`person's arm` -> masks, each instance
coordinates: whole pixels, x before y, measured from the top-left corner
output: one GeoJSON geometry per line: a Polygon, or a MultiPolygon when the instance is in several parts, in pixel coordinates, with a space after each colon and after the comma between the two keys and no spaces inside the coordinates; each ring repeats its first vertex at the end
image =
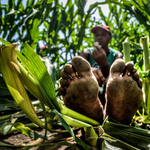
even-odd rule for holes
{"type": "MultiPolygon", "coordinates": [[[[105,78],[106,78],[110,75],[109,74],[110,67],[107,61],[107,56],[105,61],[103,62],[106,62],[101,65],[100,66],[102,72],[105,78]]],[[[117,59],[123,59],[123,57],[122,53],[118,52],[117,56],[116,56],[114,61],[117,59]]]]}
{"type": "MultiPolygon", "coordinates": [[[[104,49],[102,49],[100,45],[94,45],[94,51],[92,52],[92,56],[95,61],[100,66],[101,70],[102,73],[105,78],[106,78],[110,75],[109,74],[110,67],[107,61],[107,57],[106,53],[104,49]]],[[[117,57],[116,55],[115,60],[121,58],[119,59],[123,59],[123,57],[122,53],[118,52],[117,57]]]]}
{"type": "MultiPolygon", "coordinates": [[[[99,69],[97,68],[91,67],[91,69],[93,73],[96,78],[99,85],[99,86],[103,86],[102,85],[105,81],[105,79],[103,75],[99,69]]],[[[89,49],[85,49],[81,52],[80,56],[82,56],[84,58],[88,61],[89,61],[89,54],[90,54],[88,50],[89,49]]]]}
{"type": "Polygon", "coordinates": [[[94,50],[91,55],[92,55],[92,56],[95,61],[100,66],[101,70],[102,73],[105,78],[107,78],[109,74],[109,71],[110,67],[107,61],[107,57],[106,52],[100,47],[102,46],[96,45],[98,46],[94,46],[94,50]]]}

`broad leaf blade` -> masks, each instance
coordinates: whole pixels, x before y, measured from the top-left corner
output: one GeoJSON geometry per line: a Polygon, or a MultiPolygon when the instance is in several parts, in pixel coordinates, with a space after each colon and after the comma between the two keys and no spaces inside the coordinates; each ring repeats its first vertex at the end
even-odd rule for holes
{"type": "Polygon", "coordinates": [[[102,137],[104,140],[101,145],[101,148],[99,149],[106,150],[113,150],[111,149],[116,150],[141,150],[137,148],[124,142],[109,135],[105,133],[102,135],[102,137]]]}
{"type": "Polygon", "coordinates": [[[24,44],[25,50],[24,48],[21,52],[25,55],[26,59],[22,57],[24,56],[18,55],[19,58],[25,67],[26,68],[27,68],[29,72],[36,81],[37,85],[38,85],[39,89],[44,97],[46,102],[50,108],[50,109],[57,108],[55,109],[59,110],[59,106],[57,100],[56,101],[55,89],[52,81],[50,75],[49,75],[47,70],[44,64],[40,58],[28,44],[24,44]]]}
{"type": "Polygon", "coordinates": [[[0,37],[0,41],[7,46],[10,45],[12,44],[7,41],[1,38],[0,37]]]}
{"type": "Polygon", "coordinates": [[[16,102],[19,106],[26,114],[29,118],[29,119],[38,125],[43,128],[44,127],[44,123],[39,119],[35,112],[34,108],[32,104],[24,87],[23,83],[21,79],[19,67],[17,64],[17,57],[16,52],[17,54],[17,48],[18,44],[12,44],[12,45],[4,47],[0,52],[1,61],[1,65],[2,75],[9,90],[11,94],[15,100],[16,102]]]}
{"type": "Polygon", "coordinates": [[[148,130],[143,129],[127,125],[125,125],[118,123],[112,121],[112,119],[110,122],[110,117],[108,117],[103,124],[104,131],[108,134],[129,144],[139,148],[145,149],[149,149],[150,147],[150,134],[148,130]]]}
{"type": "Polygon", "coordinates": [[[66,122],[61,115],[57,110],[53,109],[52,112],[54,112],[57,116],[59,120],[63,125],[66,130],[68,130],[68,131],[73,137],[78,144],[82,146],[87,150],[91,150],[94,149],[90,146],[84,143],[83,141],[76,137],[76,136],[71,128],[66,122]]]}

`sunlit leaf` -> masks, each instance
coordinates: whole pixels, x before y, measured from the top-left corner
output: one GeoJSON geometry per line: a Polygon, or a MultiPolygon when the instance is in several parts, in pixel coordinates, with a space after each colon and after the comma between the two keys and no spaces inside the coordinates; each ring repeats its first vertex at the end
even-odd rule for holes
{"type": "Polygon", "coordinates": [[[124,125],[117,122],[115,122],[110,118],[108,117],[103,124],[104,131],[108,134],[120,140],[129,144],[138,148],[147,149],[149,149],[150,134],[148,130],[143,129],[127,125],[124,125]]]}

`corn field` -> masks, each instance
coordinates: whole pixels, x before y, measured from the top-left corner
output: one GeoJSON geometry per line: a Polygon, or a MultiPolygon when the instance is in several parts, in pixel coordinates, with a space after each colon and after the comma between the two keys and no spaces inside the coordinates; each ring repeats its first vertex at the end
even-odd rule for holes
{"type": "MultiPolygon", "coordinates": [[[[62,6],[59,0],[45,0],[41,1],[27,0],[24,6],[21,0],[8,0],[7,4],[0,3],[0,43],[0,96],[0,133],[2,136],[13,133],[16,131],[26,135],[31,138],[35,138],[32,133],[34,132],[34,128],[40,128],[45,130],[45,136],[42,137],[35,133],[37,137],[42,139],[41,144],[45,144],[44,142],[47,138],[47,131],[54,133],[61,132],[66,132],[70,134],[76,143],[86,150],[95,148],[98,149],[136,149],[143,149],[148,150],[150,143],[149,125],[150,123],[149,110],[150,112],[149,71],[150,64],[149,59],[149,39],[150,21],[149,17],[150,13],[149,0],[123,0],[119,1],[113,0],[105,0],[102,2],[93,3],[85,13],[84,9],[88,0],[68,0],[65,6],[62,6]],[[86,47],[93,46],[94,38],[90,31],[92,26],[97,24],[108,24],[113,32],[113,37],[109,46],[123,53],[126,62],[131,61],[133,62],[143,82],[143,101],[141,111],[137,111],[137,113],[134,117],[132,126],[120,124],[108,116],[102,124],[94,120],[72,110],[64,106],[61,98],[58,92],[60,73],[64,65],[70,63],[71,59],[82,51],[86,47]],[[88,144],[76,136],[75,129],[84,129],[88,140],[88,144]],[[109,15],[106,17],[101,8],[104,5],[108,5],[109,11],[109,15]],[[96,10],[99,14],[99,19],[92,17],[96,10]],[[63,127],[63,131],[58,131],[54,126],[59,126],[63,127]],[[102,141],[100,147],[96,147],[98,139],[102,141]],[[28,118],[29,123],[24,123],[25,118],[28,118]],[[4,111],[8,115],[1,115],[4,111]],[[96,131],[95,128],[99,130],[99,135],[96,131]]],[[[75,145],[65,141],[60,144],[68,145],[73,149],[78,149],[75,145]]],[[[21,148],[28,149],[36,145],[21,145],[21,148]]],[[[6,147],[9,145],[0,142],[1,147],[6,147]]],[[[61,141],[55,143],[54,147],[61,141]]]]}

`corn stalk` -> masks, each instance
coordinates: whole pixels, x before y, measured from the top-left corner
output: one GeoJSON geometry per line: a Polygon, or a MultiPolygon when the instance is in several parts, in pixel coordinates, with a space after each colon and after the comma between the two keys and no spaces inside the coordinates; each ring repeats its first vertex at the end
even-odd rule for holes
{"type": "Polygon", "coordinates": [[[143,88],[144,96],[144,100],[146,107],[146,111],[144,113],[149,115],[150,113],[150,75],[149,68],[150,70],[149,57],[149,53],[148,46],[147,37],[141,37],[140,42],[141,46],[143,50],[143,54],[144,68],[144,72],[141,72],[143,76],[143,88]]]}
{"type": "Polygon", "coordinates": [[[124,42],[122,42],[124,54],[124,59],[126,63],[131,61],[130,56],[130,47],[129,38],[127,37],[124,42]]]}

